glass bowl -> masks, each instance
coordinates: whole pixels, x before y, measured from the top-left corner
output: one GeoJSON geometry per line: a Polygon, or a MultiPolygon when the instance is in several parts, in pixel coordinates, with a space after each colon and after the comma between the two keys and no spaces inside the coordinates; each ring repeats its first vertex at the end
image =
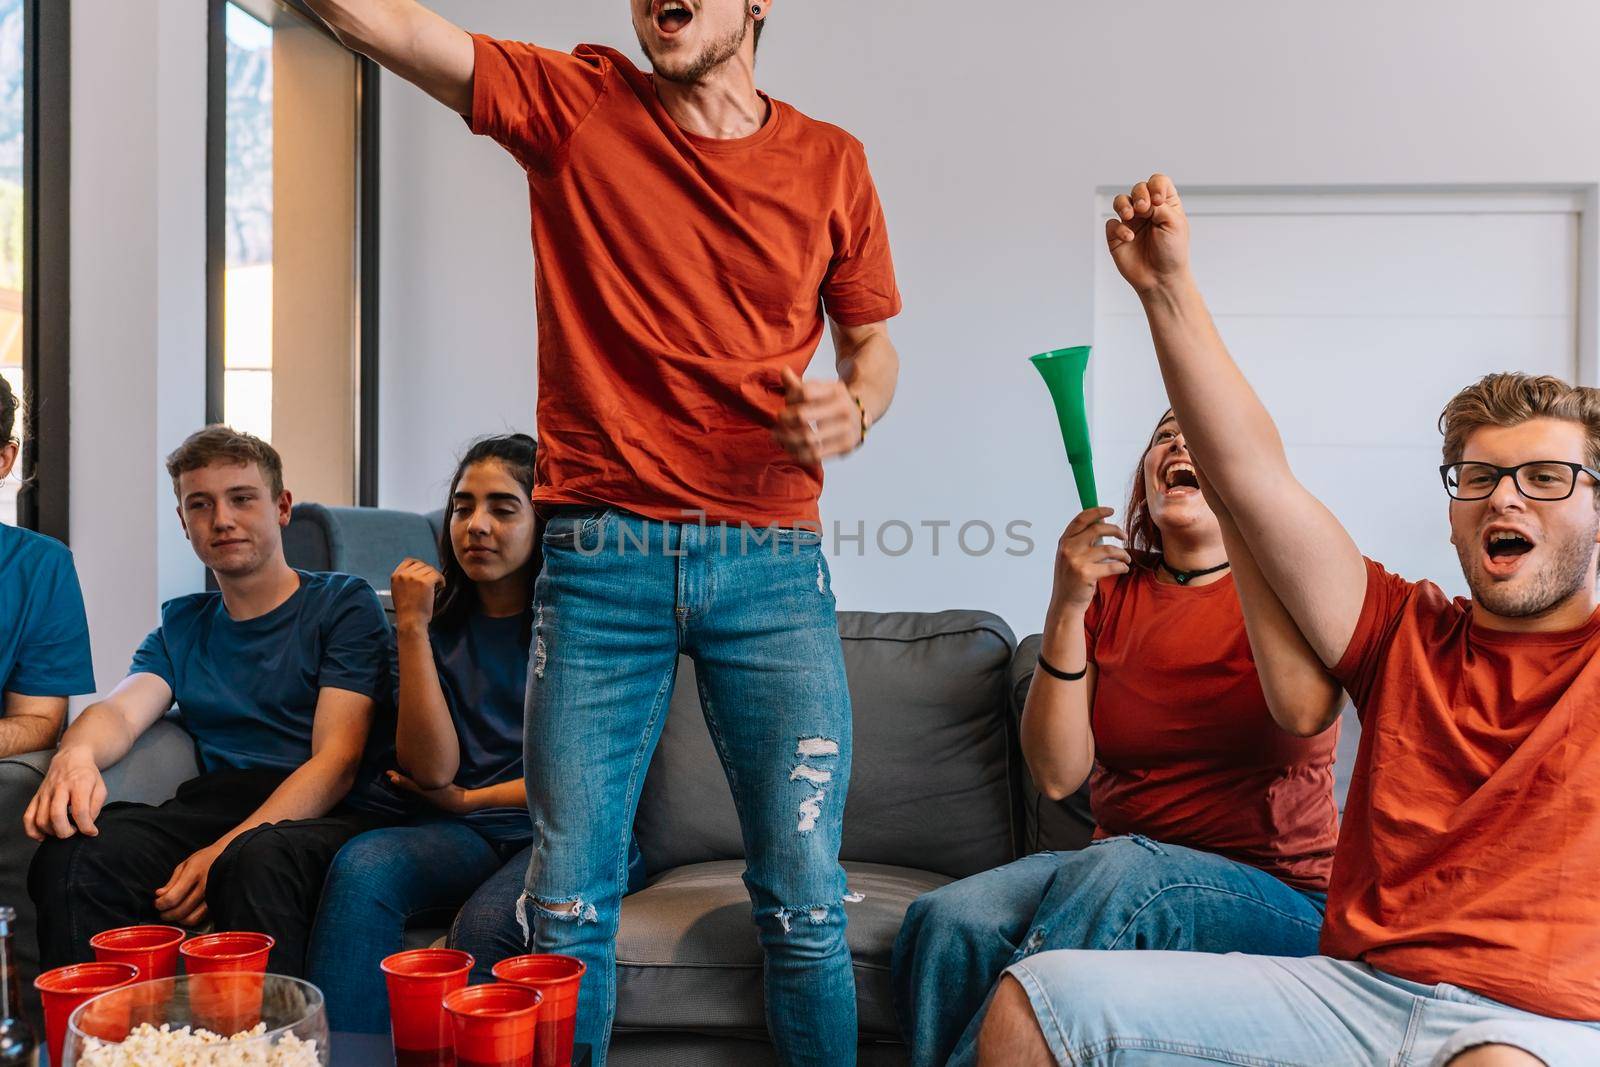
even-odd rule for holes
{"type": "MultiPolygon", "coordinates": [[[[90,1055],[94,1045],[120,1045],[130,1040],[139,1041],[143,1024],[175,1031],[185,1027],[221,1035],[238,1035],[229,1044],[243,1053],[237,1058],[223,1052],[222,1043],[206,1046],[198,1056],[191,1054],[181,1062],[221,1066],[235,1062],[288,1067],[326,1067],[329,1063],[329,1033],[323,995],[317,987],[299,979],[273,974],[225,972],[182,976],[132,984],[96,996],[78,1007],[68,1019],[62,1067],[91,1067],[97,1060],[114,1061],[110,1054],[90,1055]],[[259,1026],[261,1034],[247,1034],[259,1026]]],[[[137,1063],[162,1063],[140,1055],[137,1063]]]]}

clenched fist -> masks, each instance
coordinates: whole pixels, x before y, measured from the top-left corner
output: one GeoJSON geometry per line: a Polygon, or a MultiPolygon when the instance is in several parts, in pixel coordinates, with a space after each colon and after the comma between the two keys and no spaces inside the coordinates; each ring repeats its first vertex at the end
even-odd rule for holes
{"type": "Polygon", "coordinates": [[[1134,185],[1128,194],[1118,195],[1113,202],[1115,217],[1106,221],[1106,235],[1112,257],[1120,273],[1136,292],[1145,294],[1187,274],[1189,263],[1189,227],[1177,190],[1169,177],[1159,173],[1134,185]]]}
{"type": "Polygon", "coordinates": [[[397,628],[405,626],[426,628],[433,616],[436,595],[444,587],[444,578],[436,568],[416,559],[406,558],[391,575],[391,596],[395,611],[397,628]]]}
{"type": "Polygon", "coordinates": [[[855,451],[864,441],[866,420],[855,398],[843,381],[804,381],[786,366],[782,371],[786,405],[773,430],[774,437],[783,448],[802,463],[811,464],[855,451]]]}

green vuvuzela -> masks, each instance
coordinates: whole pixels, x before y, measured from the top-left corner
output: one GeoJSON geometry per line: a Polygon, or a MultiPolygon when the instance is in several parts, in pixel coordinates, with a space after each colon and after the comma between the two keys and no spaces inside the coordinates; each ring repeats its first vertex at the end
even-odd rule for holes
{"type": "Polygon", "coordinates": [[[1040,353],[1030,359],[1045,381],[1054,403],[1062,436],[1073,472],[1082,510],[1097,507],[1098,502],[1084,392],[1084,378],[1091,350],[1088,345],[1040,353]]]}

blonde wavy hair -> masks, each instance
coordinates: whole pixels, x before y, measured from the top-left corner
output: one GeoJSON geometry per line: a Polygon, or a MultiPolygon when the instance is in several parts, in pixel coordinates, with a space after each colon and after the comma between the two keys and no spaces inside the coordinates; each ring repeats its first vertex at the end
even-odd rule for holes
{"type": "Polygon", "coordinates": [[[1457,393],[1446,406],[1440,417],[1439,426],[1443,436],[1443,456],[1445,464],[1461,461],[1467,440],[1474,431],[1485,426],[1512,427],[1540,417],[1560,419],[1580,423],[1584,428],[1586,437],[1584,463],[1592,467],[1600,467],[1600,389],[1572,385],[1554,376],[1509,372],[1488,375],[1457,393]]]}

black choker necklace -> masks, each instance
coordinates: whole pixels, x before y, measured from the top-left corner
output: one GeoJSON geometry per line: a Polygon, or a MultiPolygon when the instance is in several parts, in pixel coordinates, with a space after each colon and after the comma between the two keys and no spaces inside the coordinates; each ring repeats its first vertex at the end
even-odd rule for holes
{"type": "Polygon", "coordinates": [[[1197,578],[1216,573],[1228,568],[1232,565],[1227,562],[1206,569],[1194,571],[1182,571],[1172,568],[1164,559],[1159,560],[1161,568],[1167,571],[1180,586],[1185,586],[1197,578]]]}

